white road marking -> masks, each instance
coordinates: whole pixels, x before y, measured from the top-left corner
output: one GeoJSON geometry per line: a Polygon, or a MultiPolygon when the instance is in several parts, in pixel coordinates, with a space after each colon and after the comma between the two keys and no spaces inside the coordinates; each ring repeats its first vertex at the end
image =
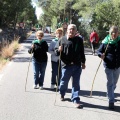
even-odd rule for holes
{"type": "Polygon", "coordinates": [[[0,74],[0,81],[2,79],[3,75],[4,74],[0,74]]]}
{"type": "Polygon", "coordinates": [[[11,62],[9,62],[8,65],[9,66],[13,63],[11,62]]]}

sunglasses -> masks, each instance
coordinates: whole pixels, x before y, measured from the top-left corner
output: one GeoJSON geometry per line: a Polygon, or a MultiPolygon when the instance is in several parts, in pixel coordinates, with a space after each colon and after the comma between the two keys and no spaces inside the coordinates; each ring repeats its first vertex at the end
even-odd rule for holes
{"type": "Polygon", "coordinates": [[[43,35],[39,35],[39,33],[37,36],[43,37],[43,35]]]}

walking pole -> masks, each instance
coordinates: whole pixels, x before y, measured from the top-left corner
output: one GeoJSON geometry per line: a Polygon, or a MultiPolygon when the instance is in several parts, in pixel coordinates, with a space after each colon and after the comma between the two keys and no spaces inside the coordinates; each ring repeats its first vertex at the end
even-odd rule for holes
{"type": "Polygon", "coordinates": [[[94,82],[98,71],[100,66],[102,62],[102,58],[97,69],[92,83],[92,89],[91,87],[90,97],[92,97],[92,94],[94,82]]]}
{"type": "MultiPolygon", "coordinates": [[[[101,60],[95,74],[92,84],[90,95],[91,98],[92,96],[92,94],[94,82],[98,71],[100,66],[102,62],[102,58],[101,60]]],[[[108,43],[105,50],[104,55],[106,54],[107,49],[109,45],[109,41],[108,39],[108,43]]]]}
{"type": "Polygon", "coordinates": [[[60,76],[60,72],[61,60],[61,51],[60,53],[59,59],[58,72],[58,76],[56,81],[57,85],[55,98],[54,104],[55,106],[57,96],[58,86],[58,81],[60,76]]]}
{"type": "Polygon", "coordinates": [[[31,52],[30,59],[28,66],[26,78],[25,87],[25,91],[26,93],[26,88],[27,84],[28,76],[30,64],[32,58],[32,54],[31,52]]]}
{"type": "MultiPolygon", "coordinates": [[[[30,58],[30,60],[28,66],[26,78],[25,85],[25,91],[26,93],[26,88],[27,84],[28,76],[29,71],[30,63],[32,59],[32,53],[31,53],[30,58]]],[[[35,41],[35,37],[34,35],[34,39],[35,41]]],[[[33,48],[32,51],[30,51],[33,52],[33,48]]]]}

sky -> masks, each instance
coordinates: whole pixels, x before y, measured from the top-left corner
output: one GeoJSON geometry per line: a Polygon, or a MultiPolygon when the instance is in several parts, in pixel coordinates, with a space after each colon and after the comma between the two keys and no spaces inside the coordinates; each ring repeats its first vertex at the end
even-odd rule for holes
{"type": "Polygon", "coordinates": [[[41,8],[37,6],[35,2],[37,2],[37,0],[32,0],[32,3],[35,8],[36,6],[36,12],[37,18],[38,20],[40,16],[43,12],[41,8]]]}

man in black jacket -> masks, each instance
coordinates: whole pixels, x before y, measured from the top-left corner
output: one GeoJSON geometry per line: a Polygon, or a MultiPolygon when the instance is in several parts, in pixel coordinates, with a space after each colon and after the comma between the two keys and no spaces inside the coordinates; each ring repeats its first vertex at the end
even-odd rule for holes
{"type": "Polygon", "coordinates": [[[75,36],[77,30],[76,25],[72,24],[70,24],[67,29],[67,35],[61,38],[57,43],[55,47],[55,51],[57,55],[61,55],[60,56],[62,67],[62,74],[60,82],[60,88],[59,88],[61,96],[61,101],[65,100],[64,99],[65,94],[68,86],[68,83],[70,79],[71,76],[72,78],[72,93],[71,100],[75,105],[75,107],[79,108],[83,107],[80,104],[80,99],[79,95],[80,87],[80,76],[83,68],[84,70],[85,68],[85,60],[84,47],[82,38],[75,36]],[[81,67],[82,65],[82,69],[81,67]]]}

